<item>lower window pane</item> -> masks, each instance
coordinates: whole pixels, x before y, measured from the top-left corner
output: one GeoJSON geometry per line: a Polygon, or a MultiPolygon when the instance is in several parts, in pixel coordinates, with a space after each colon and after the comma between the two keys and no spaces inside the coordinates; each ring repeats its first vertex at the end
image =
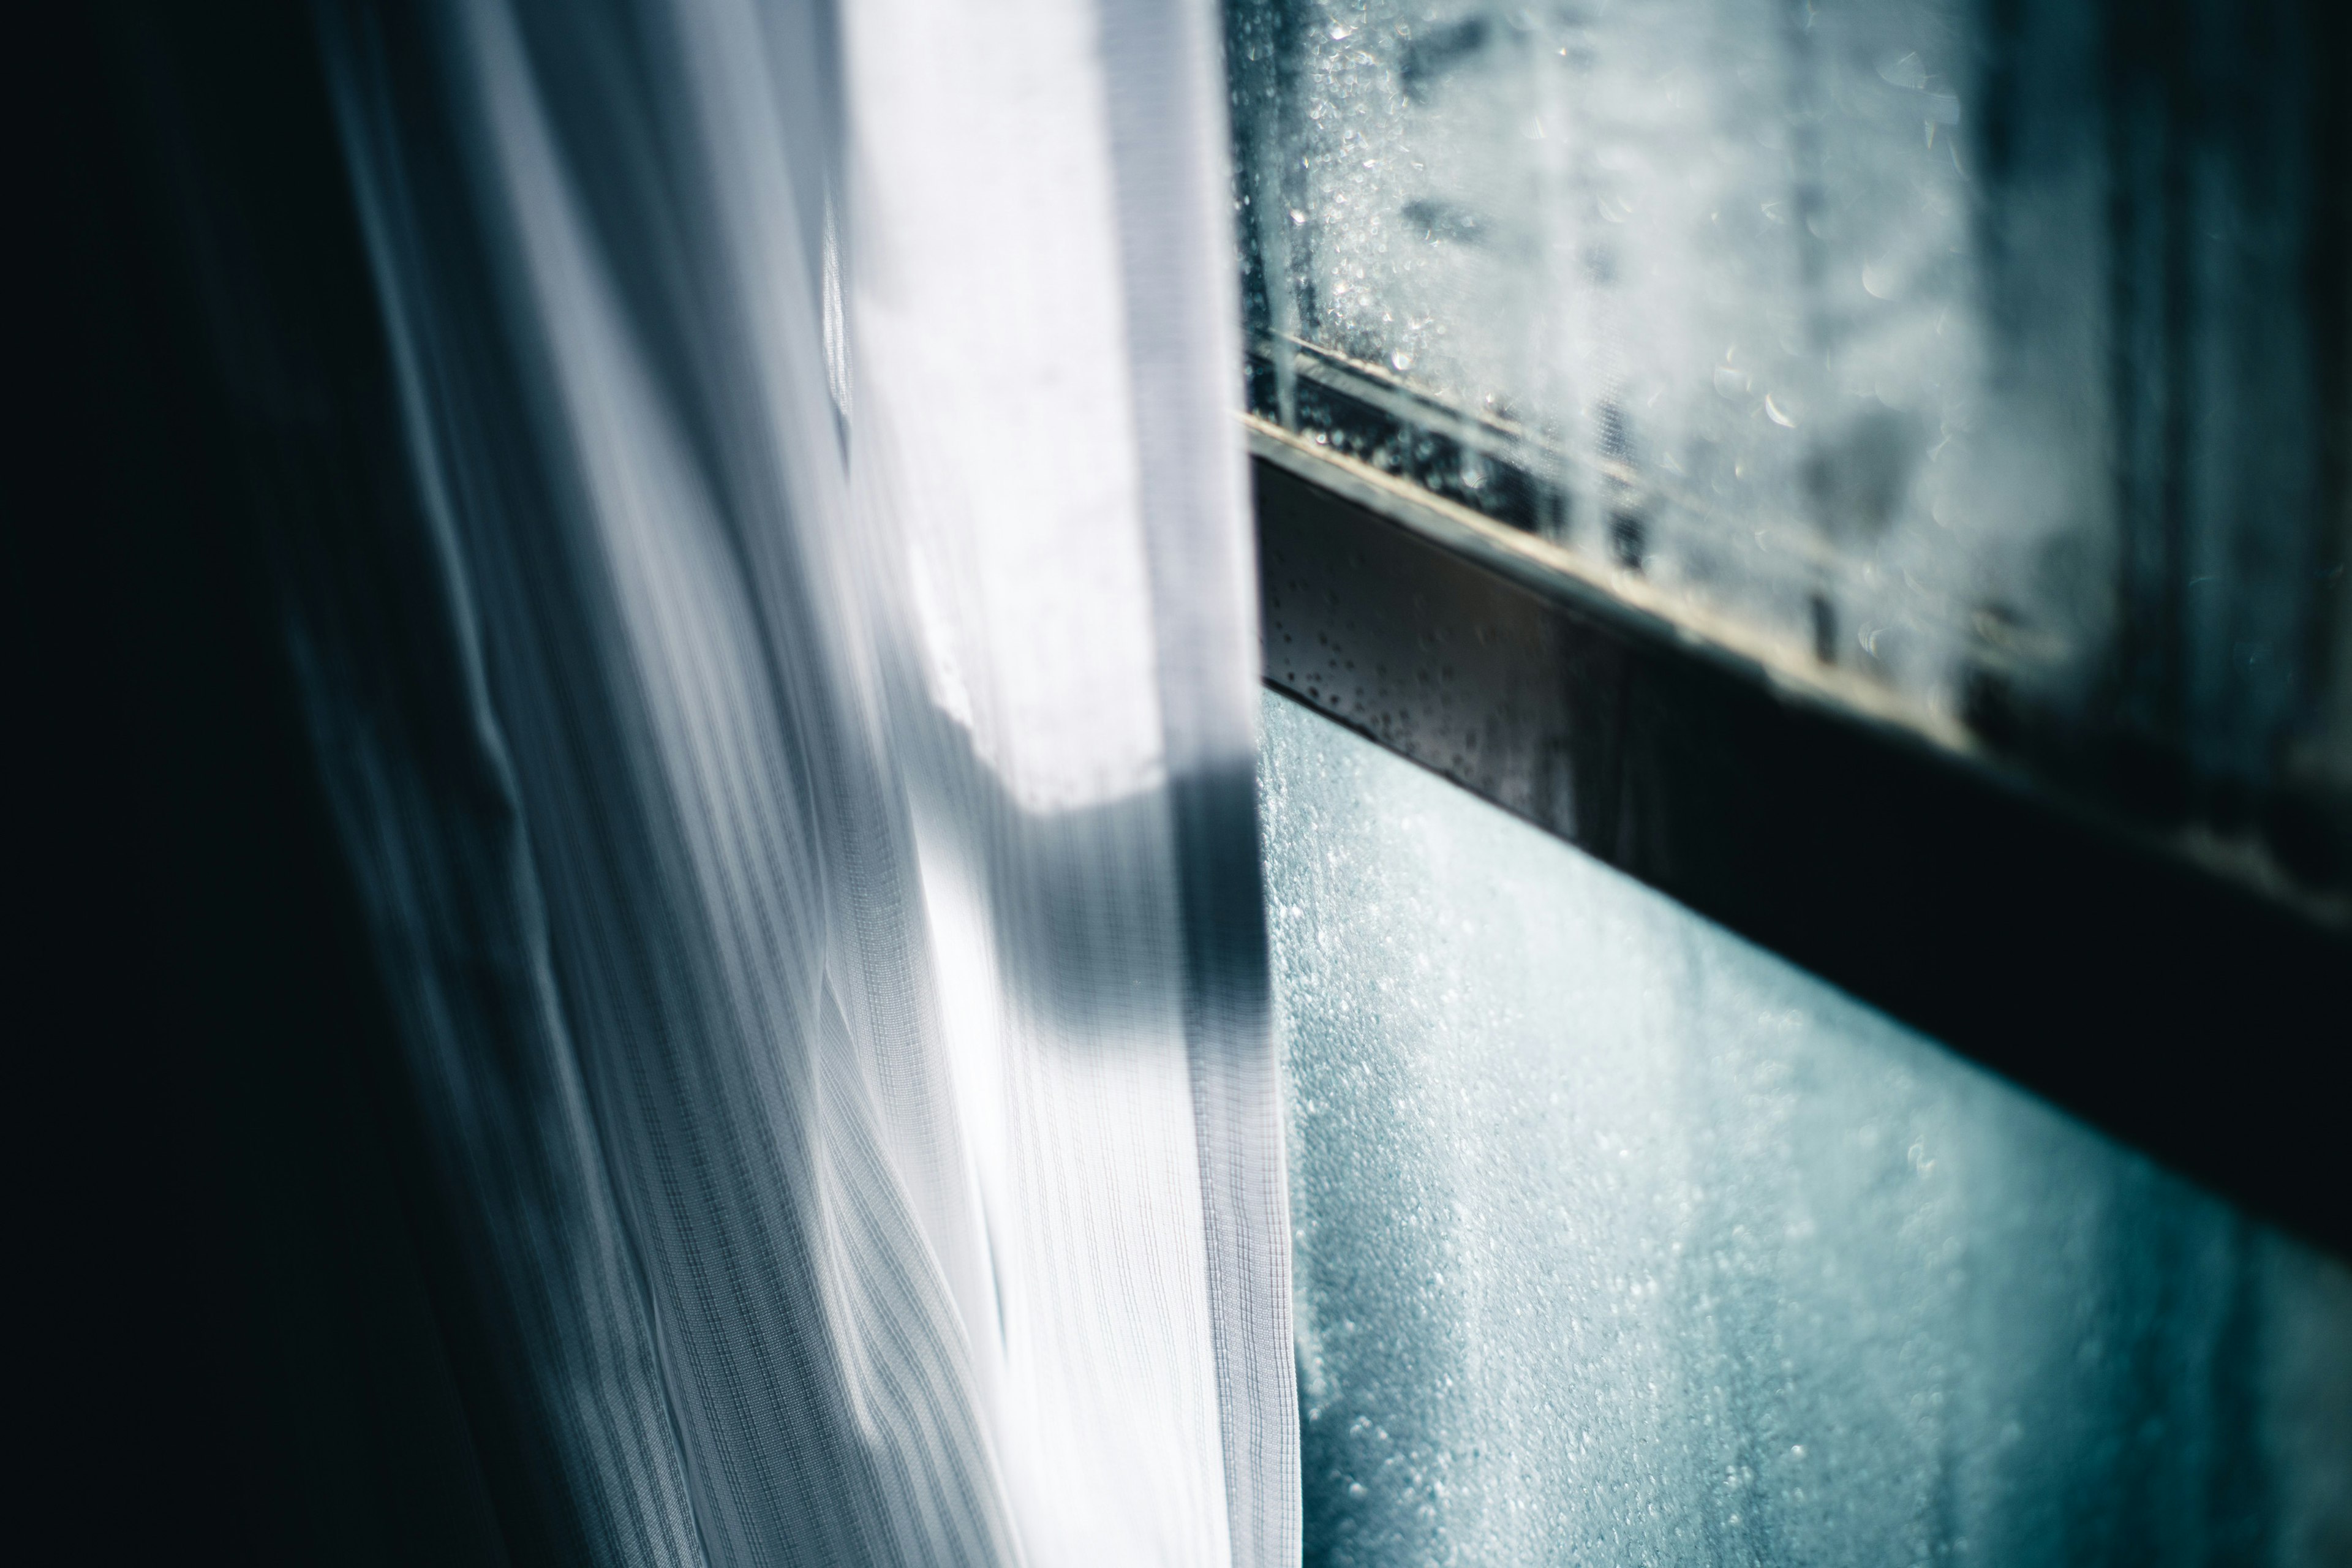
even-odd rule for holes
{"type": "Polygon", "coordinates": [[[2352,1273],[1533,827],[1283,699],[1267,697],[1262,771],[1274,952],[1288,1052],[1307,1564],[1452,1563],[2033,1564],[2352,1562],[2352,1273]]]}

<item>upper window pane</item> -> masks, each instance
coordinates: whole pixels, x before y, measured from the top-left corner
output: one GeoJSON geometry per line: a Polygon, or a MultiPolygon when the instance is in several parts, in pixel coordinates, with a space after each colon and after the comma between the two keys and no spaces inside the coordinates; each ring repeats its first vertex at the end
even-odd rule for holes
{"type": "Polygon", "coordinates": [[[1230,37],[1253,335],[1252,405],[1262,417],[1559,547],[1564,568],[1642,583],[1838,689],[1859,680],[1947,743],[2023,754],[2046,776],[2142,814],[2200,816],[2309,882],[2334,877],[2352,751],[2343,595],[2347,160],[2312,62],[2348,46],[2323,8],[2272,4],[2141,14],[2145,7],[1686,0],[1524,7],[1381,0],[1235,0],[1230,37]]]}

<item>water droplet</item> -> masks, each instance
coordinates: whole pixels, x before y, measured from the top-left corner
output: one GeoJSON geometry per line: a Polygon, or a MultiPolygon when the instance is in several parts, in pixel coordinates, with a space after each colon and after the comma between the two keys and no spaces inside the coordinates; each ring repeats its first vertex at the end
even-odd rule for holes
{"type": "Polygon", "coordinates": [[[1796,421],[1780,408],[1775,402],[1771,395],[1768,394],[1765,400],[1764,408],[1768,416],[1772,422],[1784,427],[1792,429],[1797,427],[1796,421]]]}

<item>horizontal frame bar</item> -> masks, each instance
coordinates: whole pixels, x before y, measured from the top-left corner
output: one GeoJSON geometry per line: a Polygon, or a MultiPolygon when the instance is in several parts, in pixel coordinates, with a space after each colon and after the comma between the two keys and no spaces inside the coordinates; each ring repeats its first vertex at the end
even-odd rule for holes
{"type": "Polygon", "coordinates": [[[2352,1256],[2352,1211],[2340,1169],[2346,1115],[2335,1069],[2352,1037],[2352,938],[2053,798],[1894,713],[1882,714],[1653,605],[1515,553],[1500,530],[1252,421],[1266,683],[1580,847],[2175,1168],[2342,1255],[2352,1256]]]}

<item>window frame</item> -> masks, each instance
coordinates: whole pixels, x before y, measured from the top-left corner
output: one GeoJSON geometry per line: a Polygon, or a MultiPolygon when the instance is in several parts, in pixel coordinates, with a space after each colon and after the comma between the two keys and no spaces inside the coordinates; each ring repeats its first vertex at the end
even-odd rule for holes
{"type": "Polygon", "coordinates": [[[1990,752],[1869,706],[1757,645],[1738,646],[1665,597],[1563,569],[1533,537],[1259,418],[1248,416],[1266,685],[1532,823],[2217,1191],[2342,1256],[2352,1256],[2352,1214],[2339,1197],[2340,1092],[2333,1089],[2352,940],[2325,903],[2193,862],[2175,842],[2068,799],[1990,752]]]}

